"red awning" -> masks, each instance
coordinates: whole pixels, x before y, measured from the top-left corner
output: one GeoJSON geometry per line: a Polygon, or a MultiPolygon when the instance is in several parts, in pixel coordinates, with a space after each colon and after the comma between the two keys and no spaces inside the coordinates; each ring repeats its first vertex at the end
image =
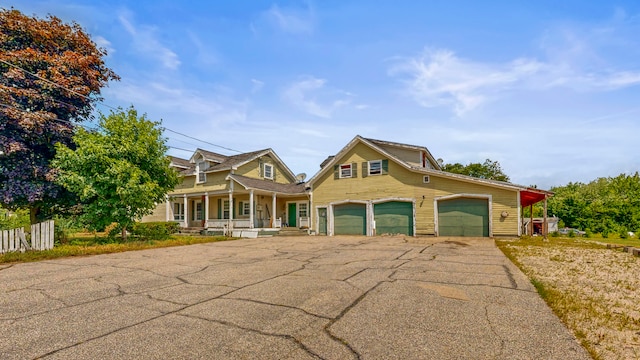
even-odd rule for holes
{"type": "Polygon", "coordinates": [[[551,193],[538,190],[534,189],[529,189],[525,190],[520,190],[520,205],[525,207],[538,202],[542,201],[551,194],[551,193]]]}

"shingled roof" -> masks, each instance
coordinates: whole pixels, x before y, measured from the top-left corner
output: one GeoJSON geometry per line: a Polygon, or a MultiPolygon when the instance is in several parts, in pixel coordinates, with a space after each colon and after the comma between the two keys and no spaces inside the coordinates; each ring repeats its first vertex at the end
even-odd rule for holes
{"type": "Polygon", "coordinates": [[[234,174],[230,174],[227,178],[235,181],[247,189],[263,190],[266,191],[284,194],[305,194],[305,183],[291,184],[282,184],[267,180],[256,179],[234,174]]]}

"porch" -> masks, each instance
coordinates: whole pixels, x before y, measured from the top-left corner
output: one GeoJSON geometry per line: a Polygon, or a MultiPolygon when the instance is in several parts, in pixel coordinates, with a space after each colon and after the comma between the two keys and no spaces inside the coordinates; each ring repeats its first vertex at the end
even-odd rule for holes
{"type": "Polygon", "coordinates": [[[256,229],[277,229],[289,227],[300,228],[310,228],[311,220],[308,215],[309,200],[306,196],[298,194],[293,195],[273,193],[269,194],[251,189],[247,191],[236,191],[231,193],[215,194],[208,193],[200,194],[187,194],[175,195],[167,198],[166,211],[166,221],[174,221],[179,223],[182,228],[195,228],[206,229],[210,231],[221,231],[226,234],[233,230],[256,229]]]}

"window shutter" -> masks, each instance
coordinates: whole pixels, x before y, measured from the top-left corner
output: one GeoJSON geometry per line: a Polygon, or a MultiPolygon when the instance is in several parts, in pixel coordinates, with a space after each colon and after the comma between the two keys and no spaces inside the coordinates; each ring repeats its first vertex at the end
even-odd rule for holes
{"type": "Polygon", "coordinates": [[[357,163],[353,163],[351,164],[352,170],[352,178],[357,178],[357,163]]]}
{"type": "Polygon", "coordinates": [[[241,200],[239,203],[238,210],[237,212],[239,216],[242,215],[243,215],[243,203],[241,200]]]}
{"type": "Polygon", "coordinates": [[[218,219],[221,219],[222,217],[222,199],[219,198],[217,201],[218,209],[218,219]]]}
{"type": "Polygon", "coordinates": [[[276,177],[276,169],[275,164],[272,168],[272,178],[275,183],[276,177]]]}
{"type": "Polygon", "coordinates": [[[334,165],[334,179],[339,179],[339,165],[334,165]]]}
{"type": "Polygon", "coordinates": [[[366,162],[362,162],[362,176],[363,178],[368,176],[368,162],[364,161],[366,162]]]}
{"type": "Polygon", "coordinates": [[[388,161],[389,160],[385,159],[381,161],[382,165],[382,169],[381,174],[385,175],[388,174],[388,161]]]}
{"type": "Polygon", "coordinates": [[[264,169],[263,171],[263,163],[262,159],[259,159],[259,177],[263,177],[264,176],[263,173],[264,169]]]}
{"type": "MultiPolygon", "coordinates": [[[[233,199],[233,209],[236,209],[236,201],[237,200],[233,199]]],[[[232,212],[233,211],[230,211],[230,215],[233,215],[232,212]]]]}

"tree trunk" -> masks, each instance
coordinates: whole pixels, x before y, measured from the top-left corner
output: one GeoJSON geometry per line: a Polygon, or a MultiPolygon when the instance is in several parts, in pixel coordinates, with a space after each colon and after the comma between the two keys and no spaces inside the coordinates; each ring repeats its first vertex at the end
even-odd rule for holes
{"type": "Polygon", "coordinates": [[[29,206],[30,214],[30,222],[33,226],[33,224],[37,224],[39,221],[39,216],[41,211],[41,207],[38,205],[31,205],[29,206]]]}
{"type": "Polygon", "coordinates": [[[126,228],[127,227],[123,226],[121,234],[122,238],[122,241],[125,242],[126,242],[127,238],[127,233],[126,228]]]}

